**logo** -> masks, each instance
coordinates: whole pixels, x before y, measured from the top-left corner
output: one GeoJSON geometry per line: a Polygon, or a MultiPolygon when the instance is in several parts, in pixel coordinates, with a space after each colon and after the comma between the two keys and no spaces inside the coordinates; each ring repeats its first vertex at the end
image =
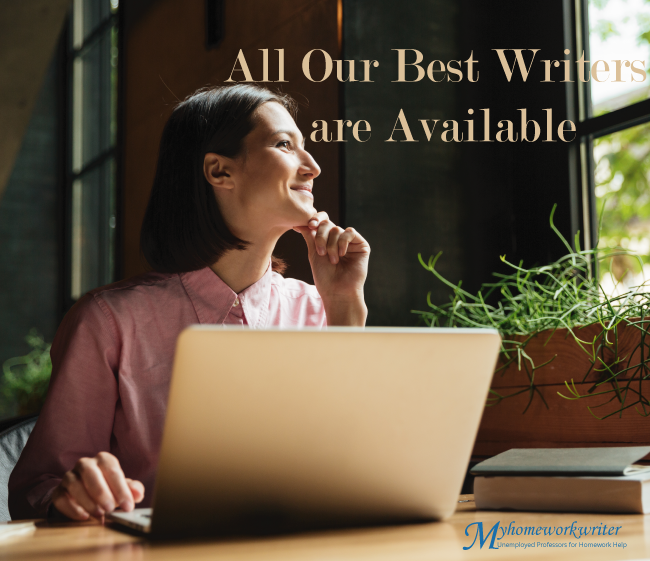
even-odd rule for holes
{"type": "Polygon", "coordinates": [[[474,545],[478,537],[481,550],[490,536],[492,536],[490,542],[489,549],[500,549],[494,545],[500,522],[497,521],[488,534],[484,536],[483,527],[483,522],[476,522],[468,525],[465,530],[466,536],[470,536],[469,530],[472,526],[476,526],[476,530],[474,535],[474,539],[471,545],[463,548],[465,550],[471,549],[474,545]]]}
{"type": "Polygon", "coordinates": [[[469,524],[465,530],[465,535],[472,539],[471,545],[463,546],[463,550],[469,550],[478,542],[479,549],[483,549],[484,545],[488,549],[497,549],[505,547],[521,548],[544,547],[563,547],[567,548],[578,547],[614,547],[625,548],[628,544],[617,541],[586,541],[582,538],[618,536],[622,526],[609,526],[603,522],[592,526],[579,526],[577,521],[573,521],[570,526],[518,526],[513,520],[505,527],[499,520],[489,529],[480,521],[469,524]],[[540,540],[551,537],[565,537],[563,541],[533,541],[527,542],[503,540],[507,536],[515,537],[524,536],[533,536],[540,540]]]}

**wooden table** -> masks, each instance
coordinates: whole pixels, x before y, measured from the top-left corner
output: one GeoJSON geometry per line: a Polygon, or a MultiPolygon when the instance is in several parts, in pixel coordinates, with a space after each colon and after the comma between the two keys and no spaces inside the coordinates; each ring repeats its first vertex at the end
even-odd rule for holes
{"type": "Polygon", "coordinates": [[[445,522],[325,532],[248,540],[218,540],[180,543],[150,543],[142,538],[126,534],[95,522],[60,524],[36,523],[36,529],[32,534],[6,538],[0,542],[0,560],[47,561],[84,559],[105,561],[114,559],[122,561],[227,559],[248,560],[327,560],[366,559],[407,561],[412,560],[514,559],[593,560],[642,559],[650,556],[650,515],[607,515],[476,511],[471,495],[466,495],[452,518],[445,522]],[[466,527],[474,522],[482,522],[486,534],[497,522],[507,527],[513,521],[515,527],[570,526],[572,522],[582,526],[605,525],[620,528],[618,536],[589,538],[509,536],[495,542],[500,549],[489,549],[489,538],[481,550],[477,541],[471,549],[464,551],[472,542],[477,526],[470,526],[470,538],[465,535],[466,527]],[[512,548],[503,546],[505,541],[529,543],[552,542],[557,546],[550,547],[512,548]],[[576,543],[605,543],[614,541],[627,544],[625,548],[619,547],[588,548],[580,547],[576,543]]]}

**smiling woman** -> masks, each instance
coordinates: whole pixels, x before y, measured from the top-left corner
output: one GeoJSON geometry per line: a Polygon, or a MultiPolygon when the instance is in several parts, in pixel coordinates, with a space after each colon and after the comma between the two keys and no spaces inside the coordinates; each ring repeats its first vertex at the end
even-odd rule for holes
{"type": "Polygon", "coordinates": [[[341,229],[314,207],[313,186],[321,170],[305,148],[304,139],[294,120],[295,104],[290,98],[249,84],[202,90],[177,105],[162,134],[156,174],[141,233],[141,250],[154,271],[88,292],[66,315],[51,346],[52,377],[45,406],[10,480],[9,504],[12,518],[33,518],[57,512],[78,520],[101,515],[119,506],[130,511],[136,503],[148,504],[155,478],[176,338],[183,329],[193,323],[234,324],[253,328],[340,325],[364,325],[367,313],[363,292],[370,247],[353,228],[341,229]],[[271,257],[277,240],[291,228],[303,234],[316,286],[280,276],[281,263],[271,257]]]}

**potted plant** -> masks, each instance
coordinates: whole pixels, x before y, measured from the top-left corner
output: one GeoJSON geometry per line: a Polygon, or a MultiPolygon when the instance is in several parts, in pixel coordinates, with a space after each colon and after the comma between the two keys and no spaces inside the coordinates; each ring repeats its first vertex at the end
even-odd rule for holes
{"type": "Polygon", "coordinates": [[[553,224],[554,206],[550,219],[550,226],[567,247],[568,253],[550,265],[528,268],[510,263],[502,255],[501,260],[513,270],[510,274],[493,273],[497,281],[483,284],[477,294],[471,294],[443,277],[435,268],[441,253],[425,262],[419,255],[421,265],[452,290],[451,302],[441,305],[433,304],[428,296],[429,311],[415,311],[429,326],[466,327],[488,327],[498,329],[502,337],[502,346],[474,451],[475,456],[490,456],[514,447],[598,446],[604,444],[648,444],[650,438],[650,357],[650,287],[642,285],[623,291],[618,296],[608,296],[598,281],[597,265],[618,255],[631,255],[627,250],[581,250],[577,234],[574,251],[553,224]]]}
{"type": "Polygon", "coordinates": [[[11,358],[3,362],[3,394],[7,401],[18,406],[18,415],[25,415],[39,412],[43,404],[49,383],[52,367],[50,355],[50,347],[38,333],[33,327],[25,339],[32,349],[27,355],[11,358]]]}

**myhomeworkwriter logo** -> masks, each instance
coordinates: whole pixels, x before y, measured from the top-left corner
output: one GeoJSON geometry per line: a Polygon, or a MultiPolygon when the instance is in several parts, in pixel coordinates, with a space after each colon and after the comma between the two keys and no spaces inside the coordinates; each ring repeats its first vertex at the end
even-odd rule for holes
{"type": "MultiPolygon", "coordinates": [[[[565,536],[572,540],[580,540],[584,537],[600,537],[617,536],[623,526],[609,526],[604,523],[591,526],[579,526],[576,520],[569,526],[519,526],[512,520],[508,526],[503,526],[499,520],[486,532],[482,522],[474,522],[468,525],[465,530],[465,535],[472,539],[471,544],[462,548],[466,550],[471,549],[477,542],[481,550],[486,543],[489,549],[498,549],[505,546],[515,546],[524,548],[531,547],[577,547],[578,543],[564,542],[536,542],[511,544],[511,542],[500,543],[505,536],[517,536],[554,537],[565,536]]],[[[624,542],[606,542],[608,547],[625,547],[624,542]]],[[[580,543],[581,547],[587,546],[591,547],[597,545],[592,543],[586,544],[580,543]]]]}

